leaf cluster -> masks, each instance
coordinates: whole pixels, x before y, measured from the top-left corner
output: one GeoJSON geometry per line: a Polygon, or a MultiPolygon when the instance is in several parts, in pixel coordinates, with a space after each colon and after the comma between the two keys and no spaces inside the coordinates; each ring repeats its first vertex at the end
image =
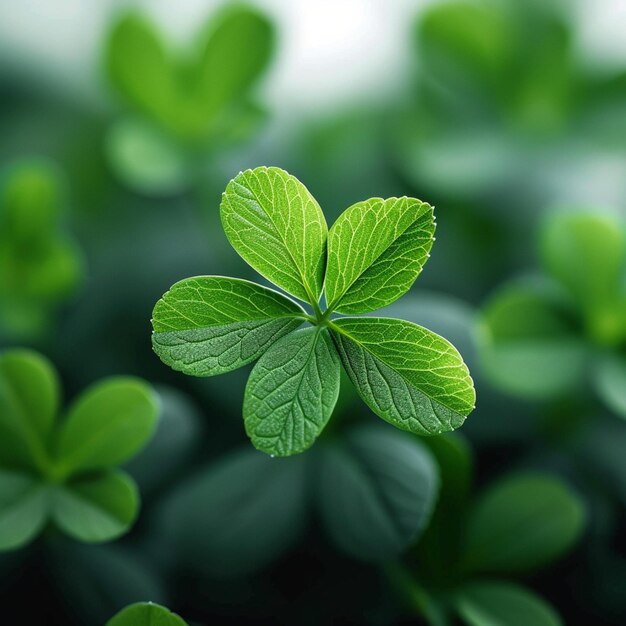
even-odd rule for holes
{"type": "Polygon", "coordinates": [[[77,246],[62,226],[64,198],[62,181],[55,167],[46,161],[24,160],[15,162],[5,169],[0,180],[0,335],[23,338],[33,337],[45,331],[50,313],[75,291],[83,273],[82,258],[77,246]]]}
{"type": "Polygon", "coordinates": [[[60,390],[57,374],[45,358],[35,352],[17,349],[0,354],[0,551],[18,548],[33,540],[50,522],[71,537],[87,542],[109,541],[123,534],[135,520],[139,506],[138,490],[131,478],[116,467],[135,455],[145,444],[153,432],[158,414],[158,400],[146,382],[132,378],[110,378],[95,384],[84,392],[69,408],[63,418],[59,419],[60,390]]]}
{"type": "Polygon", "coordinates": [[[434,238],[435,225],[432,206],[413,198],[373,198],[351,205],[328,230],[322,210],[310,192],[293,176],[276,167],[261,167],[240,173],[228,184],[221,203],[222,224],[230,243],[245,261],[271,282],[310,306],[308,311],[292,299],[272,289],[244,280],[215,276],[200,276],[179,281],[157,303],[153,312],[153,348],[163,362],[177,370],[193,376],[210,376],[225,373],[255,361],[245,392],[243,413],[246,430],[256,448],[275,456],[289,456],[308,449],[323,430],[332,413],[339,393],[341,365],[371,411],[398,428],[422,435],[438,434],[458,428],[475,406],[474,385],[460,354],[448,341],[425,328],[399,319],[360,316],[392,303],[408,291],[426,263],[434,238]],[[319,304],[324,293],[326,309],[319,304]],[[333,317],[336,312],[350,317],[333,317]]]}
{"type": "Polygon", "coordinates": [[[539,239],[540,254],[544,275],[539,279],[518,280],[500,288],[485,305],[482,318],[482,362],[491,381],[506,391],[524,397],[545,399],[561,396],[579,387],[589,371],[596,392],[608,407],[626,418],[626,229],[618,219],[608,214],[577,212],[557,212],[544,222],[539,239]]]}

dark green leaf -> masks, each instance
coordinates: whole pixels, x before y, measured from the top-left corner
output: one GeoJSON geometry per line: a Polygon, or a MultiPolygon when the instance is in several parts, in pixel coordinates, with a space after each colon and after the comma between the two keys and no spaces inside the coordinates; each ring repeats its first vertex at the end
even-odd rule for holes
{"type": "Polygon", "coordinates": [[[300,299],[316,303],[321,295],[326,261],[327,227],[324,216],[317,202],[303,184],[283,170],[275,167],[261,167],[241,173],[228,184],[221,203],[221,217],[225,232],[232,246],[253,268],[277,285],[300,299]]]}
{"type": "Polygon", "coordinates": [[[311,446],[330,418],[338,396],[340,383],[340,363],[328,330],[322,326],[296,331],[276,342],[261,358],[252,371],[246,389],[244,403],[244,419],[247,433],[256,448],[271,455],[287,456],[301,452],[311,446]]]}
{"type": "Polygon", "coordinates": [[[469,517],[464,560],[466,568],[477,571],[520,571],[531,570],[552,562],[570,549],[581,536],[585,523],[585,510],[579,497],[563,482],[549,474],[529,473],[509,476],[487,490],[479,499],[469,517]]]}
{"type": "Polygon", "coordinates": [[[224,373],[240,367],[257,359],[278,339],[296,329],[303,321],[304,311],[295,303],[278,292],[244,280],[213,276],[203,276],[184,280],[175,284],[157,303],[153,312],[153,346],[155,351],[164,362],[179,371],[196,376],[209,376],[224,373]]]}
{"type": "Polygon", "coordinates": [[[406,321],[387,318],[345,318],[333,321],[333,337],[345,368],[360,395],[375,413],[399,428],[420,434],[439,434],[459,427],[474,407],[475,394],[472,380],[459,352],[445,339],[426,329],[406,321]]]}
{"type": "Polygon", "coordinates": [[[436,499],[438,484],[438,473],[432,457],[420,443],[406,434],[381,426],[360,427],[347,434],[343,442],[334,442],[323,449],[320,461],[317,505],[330,535],[341,548],[359,559],[372,560],[385,560],[395,557],[410,543],[415,540],[428,521],[436,499]]]}
{"type": "Polygon", "coordinates": [[[411,197],[385,199],[373,198],[353,205],[340,216],[330,230],[328,237],[328,265],[325,284],[326,296],[329,309],[349,314],[369,312],[391,303],[408,291],[427,261],[434,238],[435,225],[432,206],[411,197]]]}

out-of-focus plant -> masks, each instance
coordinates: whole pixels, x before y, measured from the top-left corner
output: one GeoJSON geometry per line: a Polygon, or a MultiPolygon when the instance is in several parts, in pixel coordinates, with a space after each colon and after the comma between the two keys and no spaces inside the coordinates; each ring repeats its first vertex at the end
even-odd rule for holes
{"type": "Polygon", "coordinates": [[[340,362],[363,400],[377,415],[399,428],[426,436],[457,429],[474,408],[475,394],[472,380],[459,352],[444,338],[416,324],[391,318],[363,317],[330,318],[332,313],[359,314],[371,312],[395,301],[409,290],[427,261],[434,238],[435,224],[432,206],[413,198],[374,198],[352,205],[339,217],[329,232],[321,208],[303,184],[282,169],[261,167],[238,174],[227,186],[221,205],[222,224],[232,247],[258,272],[311,307],[313,316],[283,294],[249,281],[216,276],[201,276],[177,282],[154,307],[153,318],[153,348],[164,363],[189,375],[206,376],[221,374],[258,360],[247,383],[243,411],[246,430],[256,448],[272,455],[289,456],[310,448],[330,418],[340,390],[340,362]],[[319,304],[324,290],[327,309],[323,311],[319,304]],[[306,321],[313,326],[296,331],[306,321]]]}
{"type": "Polygon", "coordinates": [[[111,378],[98,383],[86,391],[72,404],[63,420],[57,418],[60,396],[58,376],[52,366],[43,356],[31,351],[17,349],[1,353],[0,361],[0,550],[16,549],[28,543],[50,522],[71,537],[87,542],[99,542],[114,539],[127,531],[137,516],[139,505],[137,488],[131,478],[116,467],[137,453],[151,436],[158,416],[158,402],[152,389],[141,380],[132,378],[111,378]]]}
{"type": "Polygon", "coordinates": [[[469,626],[497,624],[504,626],[555,626],[563,624],[554,609],[544,600],[526,587],[502,578],[531,573],[547,566],[568,552],[580,538],[585,526],[585,508],[579,496],[559,478],[548,473],[529,471],[513,472],[489,486],[474,499],[471,488],[473,460],[470,449],[457,434],[425,440],[437,460],[441,474],[441,488],[437,505],[429,525],[416,547],[403,564],[391,565],[389,571],[391,580],[409,601],[410,606],[433,626],[451,625],[454,613],[469,626]]]}
{"type": "Polygon", "coordinates": [[[133,113],[112,126],[106,144],[110,164],[122,180],[138,191],[153,194],[165,194],[183,190],[191,184],[214,153],[250,136],[264,119],[264,110],[254,101],[253,88],[267,67],[274,47],[274,30],[268,19],[253,8],[236,5],[224,8],[202,28],[192,50],[176,50],[164,40],[147,18],[134,12],[122,16],[113,26],[106,45],[106,66],[111,83],[133,113]]]}
{"type": "Polygon", "coordinates": [[[131,605],[125,608],[108,621],[106,626],[187,626],[187,623],[181,618],[164,607],[150,602],[143,602],[131,605]]]}
{"type": "Polygon", "coordinates": [[[579,143],[589,141],[589,150],[597,149],[598,145],[616,146],[616,138],[607,141],[609,135],[598,122],[617,103],[623,105],[626,94],[622,76],[598,74],[592,63],[583,64],[570,17],[563,3],[546,0],[453,0],[435,4],[420,14],[416,26],[417,75],[413,103],[397,127],[398,165],[406,175],[420,186],[447,196],[461,198],[478,197],[512,187],[524,193],[545,180],[545,168],[555,173],[555,163],[562,161],[564,144],[575,138],[579,143]]]}
{"type": "Polygon", "coordinates": [[[74,293],[80,281],[83,270],[81,254],[62,224],[65,201],[61,176],[52,164],[42,160],[23,160],[12,164],[4,170],[0,184],[0,336],[21,339],[33,339],[45,333],[55,310],[74,293]]]}
{"type": "Polygon", "coordinates": [[[417,538],[427,523],[435,503],[439,485],[437,467],[429,451],[417,438],[384,425],[349,427],[342,433],[324,440],[309,453],[286,459],[272,459],[249,448],[233,452],[177,488],[164,503],[158,517],[156,536],[160,546],[166,546],[165,560],[174,567],[213,578],[241,577],[266,566],[291,547],[304,533],[312,516],[318,516],[332,541],[341,549],[357,559],[378,562],[395,558],[417,538]]]}
{"type": "Polygon", "coordinates": [[[481,357],[486,373],[494,384],[506,391],[521,396],[540,399],[552,398],[580,388],[588,373],[598,394],[609,408],[626,418],[626,230],[620,220],[607,214],[558,212],[544,222],[539,239],[540,256],[545,276],[535,279],[519,280],[501,288],[484,307],[482,323],[481,357]]]}

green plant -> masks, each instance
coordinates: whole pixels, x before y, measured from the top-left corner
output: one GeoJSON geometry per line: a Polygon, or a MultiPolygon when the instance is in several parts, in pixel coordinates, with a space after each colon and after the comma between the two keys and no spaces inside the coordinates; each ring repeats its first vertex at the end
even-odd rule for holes
{"type": "Polygon", "coordinates": [[[0,550],[15,549],[28,543],[50,522],[67,534],[82,541],[95,542],[110,540],[126,532],[138,514],[139,502],[137,490],[132,478],[115,468],[139,451],[151,435],[157,419],[158,401],[150,387],[141,380],[130,378],[110,378],[96,384],[85,392],[72,404],[63,420],[57,421],[60,393],[57,375],[50,363],[38,353],[16,349],[0,354],[0,550]]]}
{"type": "Polygon", "coordinates": [[[555,214],[545,221],[539,239],[541,260],[545,275],[539,279],[518,280],[498,290],[483,309],[481,360],[491,381],[504,390],[522,396],[536,398],[558,397],[580,386],[588,371],[596,390],[607,406],[626,418],[626,284],[624,280],[626,268],[626,232],[622,223],[609,215],[578,212],[555,214]]]}
{"type": "Polygon", "coordinates": [[[164,607],[153,603],[147,602],[145,603],[137,603],[127,607],[122,610],[107,622],[106,626],[187,626],[186,622],[181,618],[164,607]]]}
{"type": "Polygon", "coordinates": [[[4,171],[0,185],[0,335],[31,339],[45,333],[52,313],[76,290],[83,271],[81,253],[61,225],[64,201],[62,180],[59,173],[53,165],[45,161],[23,160],[14,163],[4,171]]]}
{"type": "Polygon", "coordinates": [[[149,21],[140,14],[133,12],[121,16],[110,32],[105,51],[106,67],[111,83],[135,113],[134,117],[124,118],[112,126],[106,144],[109,161],[119,176],[134,189],[155,194],[179,191],[189,184],[192,175],[211,152],[251,135],[264,117],[264,112],[251,97],[252,89],[268,65],[274,46],[274,31],[268,20],[255,9],[240,5],[223,8],[200,31],[195,45],[191,50],[177,51],[170,49],[149,21]]]}
{"type": "Polygon", "coordinates": [[[445,626],[452,623],[452,614],[456,615],[469,626],[484,626],[495,624],[506,626],[556,626],[562,624],[560,617],[546,601],[524,586],[501,578],[531,573],[550,564],[570,550],[580,538],[585,526],[585,508],[579,496],[560,479],[546,472],[524,471],[511,473],[489,486],[473,501],[471,493],[472,458],[470,448],[456,434],[426,440],[438,461],[442,481],[438,504],[426,531],[405,564],[391,566],[389,572],[391,580],[413,608],[433,626],[445,626]]]}
{"type": "Polygon", "coordinates": [[[423,327],[401,320],[378,317],[332,317],[333,313],[360,314],[371,312],[393,302],[409,290],[427,260],[434,238],[435,225],[432,206],[412,198],[371,199],[351,205],[328,231],[322,210],[307,189],[294,177],[279,168],[261,167],[238,174],[228,185],[221,202],[222,225],[233,248],[258,272],[311,307],[312,314],[279,292],[245,280],[215,276],[202,276],[179,281],[157,302],[153,314],[153,348],[163,362],[177,370],[197,377],[226,373],[258,359],[246,386],[243,413],[246,430],[256,448],[272,455],[286,456],[307,450],[323,430],[333,411],[340,387],[340,362],[365,403],[379,416],[399,428],[425,436],[458,428],[474,408],[475,394],[472,379],[458,351],[448,341],[423,327]],[[325,310],[319,305],[323,290],[327,306],[325,310]],[[306,321],[312,326],[297,330],[306,321]]]}

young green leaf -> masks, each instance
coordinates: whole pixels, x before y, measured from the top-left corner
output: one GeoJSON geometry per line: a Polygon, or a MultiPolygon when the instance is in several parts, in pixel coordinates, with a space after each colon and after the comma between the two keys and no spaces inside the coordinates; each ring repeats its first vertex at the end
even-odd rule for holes
{"type": "Polygon", "coordinates": [[[159,511],[158,537],[167,548],[169,557],[183,568],[215,578],[226,578],[243,576],[263,568],[289,548],[303,532],[306,519],[308,496],[307,483],[308,455],[284,459],[273,459],[247,447],[229,454],[181,485],[164,504],[159,511]]]}
{"type": "Polygon", "coordinates": [[[42,529],[47,521],[49,505],[48,488],[43,482],[27,474],[12,471],[0,470],[0,551],[16,549],[24,545],[34,538],[42,529]]]}
{"type": "Polygon", "coordinates": [[[103,474],[89,475],[75,479],[52,488],[51,499],[51,514],[54,521],[64,532],[77,539],[88,542],[97,542],[113,540],[126,532],[136,518],[139,507],[139,495],[133,481],[125,473],[118,471],[110,471],[103,474]]]}
{"type": "Polygon", "coordinates": [[[260,167],[239,174],[228,184],[221,203],[221,216],[224,229],[231,244],[241,257],[266,278],[293,295],[305,301],[317,303],[321,295],[326,261],[327,225],[323,214],[317,202],[303,184],[285,171],[275,167],[260,167]]]}
{"type": "Polygon", "coordinates": [[[187,626],[186,622],[177,615],[171,612],[163,606],[151,603],[137,603],[125,608],[107,622],[106,626],[187,626]]]}
{"type": "Polygon", "coordinates": [[[436,499],[438,484],[438,473],[431,455],[419,442],[407,435],[379,425],[358,428],[347,435],[344,440],[324,447],[320,462],[317,505],[330,535],[341,548],[357,558],[367,560],[385,560],[395,557],[415,539],[428,521],[436,499]]]}
{"type": "Polygon", "coordinates": [[[456,593],[455,604],[458,614],[468,626],[562,626],[563,622],[552,606],[533,592],[523,586],[497,581],[482,581],[465,585],[456,593]]]}
{"type": "Polygon", "coordinates": [[[153,348],[162,360],[176,370],[195,376],[209,376],[224,373],[240,367],[257,359],[279,338],[302,325],[304,312],[300,306],[276,291],[244,280],[213,276],[203,276],[184,280],[177,283],[158,301],[153,312],[153,348]]]}
{"type": "Polygon", "coordinates": [[[77,472],[107,468],[117,465],[129,459],[143,447],[154,430],[158,414],[158,398],[149,386],[141,380],[132,378],[111,378],[95,385],[82,394],[70,409],[67,417],[61,426],[56,451],[56,470],[63,478],[77,472]]]}
{"type": "Polygon", "coordinates": [[[585,522],[585,510],[578,496],[564,483],[548,474],[531,473],[510,476],[489,489],[482,495],[469,517],[465,551],[463,559],[466,568],[473,571],[520,571],[531,570],[553,561],[570,549],[581,536],[585,522]]]}
{"type": "Polygon", "coordinates": [[[390,304],[408,291],[427,261],[434,237],[435,225],[432,206],[410,197],[385,199],[375,198],[354,204],[344,212],[330,229],[328,237],[328,265],[325,284],[328,309],[348,314],[366,313],[390,304]]]}
{"type": "Polygon", "coordinates": [[[376,414],[401,429],[424,435],[440,434],[457,428],[474,408],[475,392],[469,372],[457,350],[443,338],[426,329],[406,321],[387,318],[344,318],[332,321],[332,335],[346,370],[361,397],[376,414]]]}
{"type": "Polygon", "coordinates": [[[142,15],[135,13],[128,13],[116,23],[108,39],[105,57],[108,73],[112,82],[128,101],[140,111],[149,114],[159,120],[167,120],[172,108],[174,84],[171,63],[161,40],[151,24],[142,15]]]}
{"type": "Polygon", "coordinates": [[[230,6],[209,23],[205,46],[198,61],[197,72],[197,86],[205,114],[209,116],[214,115],[237,100],[243,97],[267,66],[273,50],[274,34],[271,22],[257,10],[244,6],[230,6]]]}
{"type": "Polygon", "coordinates": [[[11,350],[0,355],[0,458],[4,467],[13,465],[42,470],[47,466],[48,459],[47,440],[53,426],[59,402],[59,383],[56,373],[48,361],[37,353],[26,350],[11,350]]]}
{"type": "Polygon", "coordinates": [[[340,363],[328,330],[322,326],[296,331],[276,342],[261,358],[253,369],[246,387],[243,412],[246,431],[255,447],[271,455],[286,456],[301,452],[311,446],[326,424],[331,415],[338,397],[340,381],[340,363]]]}

